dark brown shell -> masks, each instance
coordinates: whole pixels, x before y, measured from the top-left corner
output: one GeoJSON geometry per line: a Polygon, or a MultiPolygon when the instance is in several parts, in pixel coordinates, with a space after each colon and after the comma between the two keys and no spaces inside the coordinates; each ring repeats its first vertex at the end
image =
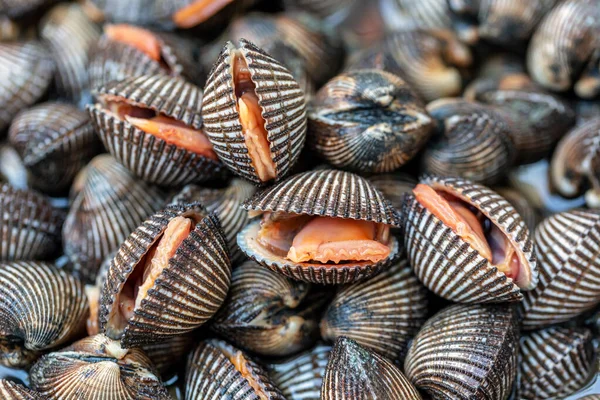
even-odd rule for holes
{"type": "Polygon", "coordinates": [[[526,225],[510,203],[487,187],[458,178],[432,177],[424,177],[421,181],[434,189],[443,190],[463,200],[482,212],[493,223],[504,232],[529,265],[528,285],[522,289],[483,257],[465,241],[416,200],[412,195],[407,198],[404,211],[405,223],[404,241],[410,263],[419,279],[432,291],[442,297],[456,302],[467,303],[508,302],[520,301],[523,297],[521,290],[532,290],[537,284],[537,260],[535,250],[526,225]]]}
{"type": "Polygon", "coordinates": [[[410,348],[404,365],[406,374],[410,381],[421,390],[427,393],[433,400],[442,399],[507,399],[510,394],[517,371],[518,331],[518,322],[516,314],[512,308],[498,305],[491,306],[475,305],[454,305],[443,310],[427,321],[415,338],[410,348]]]}
{"type": "Polygon", "coordinates": [[[412,90],[403,80],[388,72],[377,70],[354,70],[336,76],[321,88],[312,102],[308,117],[308,131],[307,144],[329,163],[335,167],[366,173],[371,172],[377,173],[393,171],[412,159],[428,140],[433,125],[423,106],[412,90]]]}
{"type": "Polygon", "coordinates": [[[181,366],[183,360],[190,352],[195,343],[194,332],[175,336],[157,343],[141,346],[141,348],[151,361],[162,378],[165,380],[177,373],[181,366]]]}
{"type": "Polygon", "coordinates": [[[417,390],[391,361],[362,347],[352,340],[341,336],[336,342],[329,358],[322,384],[321,395],[321,400],[355,400],[382,399],[391,399],[420,400],[421,397],[417,390]]]}
{"type": "Polygon", "coordinates": [[[265,123],[271,158],[275,164],[276,174],[275,180],[280,180],[286,175],[297,160],[304,144],[306,133],[306,107],[304,95],[297,82],[291,74],[282,64],[248,41],[241,39],[238,50],[231,41],[226,44],[210,72],[205,89],[202,110],[206,133],[221,161],[234,173],[256,184],[263,184],[255,170],[248,152],[238,110],[234,85],[232,59],[236,50],[242,54],[248,65],[252,81],[257,86],[255,90],[265,123]]]}
{"type": "Polygon", "coordinates": [[[139,226],[122,244],[111,263],[101,294],[99,317],[102,331],[115,338],[121,340],[123,347],[129,347],[160,342],[165,339],[191,331],[208,321],[224,302],[230,285],[231,267],[226,242],[217,217],[213,214],[205,214],[200,203],[193,203],[185,206],[171,205],[153,215],[139,226]],[[177,216],[187,216],[196,222],[195,228],[177,249],[175,255],[169,259],[167,268],[163,269],[139,307],[134,310],[134,315],[128,322],[123,332],[113,332],[108,325],[109,314],[113,307],[118,307],[116,296],[122,289],[128,278],[166,228],[169,222],[177,216]]]}
{"type": "Polygon", "coordinates": [[[402,207],[404,199],[404,195],[412,193],[412,189],[417,185],[417,180],[410,175],[405,173],[395,173],[391,174],[380,174],[369,177],[368,179],[375,187],[378,190],[383,194],[385,198],[389,200],[394,208],[400,210],[402,207]]]}
{"type": "Polygon", "coordinates": [[[43,400],[43,398],[40,394],[21,385],[17,383],[4,379],[0,379],[0,397],[4,400],[43,400]]]}
{"type": "Polygon", "coordinates": [[[267,374],[260,366],[250,359],[241,351],[221,340],[212,339],[201,342],[189,358],[187,366],[186,379],[185,400],[219,400],[226,398],[245,400],[286,400],[278,388],[274,386],[267,374]],[[235,356],[240,365],[235,365],[232,361],[235,356]],[[239,369],[245,370],[244,375],[239,369]],[[249,382],[248,377],[254,382],[249,382]]]}
{"type": "MultiPolygon", "coordinates": [[[[196,181],[216,178],[222,174],[223,168],[221,163],[172,144],[141,130],[107,110],[100,103],[87,107],[97,132],[105,147],[115,158],[137,176],[147,182],[161,185],[176,186],[196,181]]],[[[202,125],[201,109],[202,105],[202,91],[197,87],[179,78],[162,75],[129,77],[121,81],[113,81],[96,91],[95,95],[101,102],[105,99],[112,98],[121,99],[132,105],[139,105],[180,121],[195,129],[200,129],[202,125]]]]}

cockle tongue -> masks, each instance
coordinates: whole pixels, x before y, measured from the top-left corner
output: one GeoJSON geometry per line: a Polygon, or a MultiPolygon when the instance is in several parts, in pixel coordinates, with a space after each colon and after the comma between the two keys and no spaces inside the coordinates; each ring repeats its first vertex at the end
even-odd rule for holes
{"type": "Polygon", "coordinates": [[[234,0],[197,0],[191,4],[177,11],[172,18],[174,23],[181,28],[191,28],[207,20],[234,0]]]}
{"type": "Polygon", "coordinates": [[[152,59],[156,61],[161,61],[161,44],[153,33],[144,29],[125,24],[119,24],[117,25],[106,25],[104,29],[105,34],[112,40],[127,44],[133,46],[147,55],[152,59]]]}

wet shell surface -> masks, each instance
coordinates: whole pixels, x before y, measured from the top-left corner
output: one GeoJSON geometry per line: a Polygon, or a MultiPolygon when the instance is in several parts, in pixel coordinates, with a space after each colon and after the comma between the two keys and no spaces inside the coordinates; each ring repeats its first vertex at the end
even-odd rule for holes
{"type": "Polygon", "coordinates": [[[0,132],[4,131],[9,125],[17,113],[33,104],[44,95],[52,80],[55,66],[49,53],[39,42],[34,41],[14,42],[0,43],[0,70],[4,71],[0,81],[0,132]]]}
{"type": "Polygon", "coordinates": [[[56,352],[44,356],[31,368],[30,377],[32,387],[43,395],[52,399],[71,400],[91,399],[108,400],[166,400],[170,399],[153,365],[146,355],[139,349],[122,349],[117,342],[111,340],[103,335],[96,335],[81,340],[68,347],[56,352]]]}
{"type": "Polygon", "coordinates": [[[414,336],[425,320],[427,312],[427,291],[414,275],[406,259],[402,258],[387,270],[364,282],[346,285],[340,289],[326,311],[321,321],[321,336],[326,340],[333,340],[342,336],[352,339],[362,346],[383,356],[397,363],[405,354],[409,340],[414,336]]]}
{"type": "MultiPolygon", "coordinates": [[[[325,169],[298,174],[257,194],[243,204],[243,208],[253,213],[275,212],[369,221],[392,226],[400,226],[400,215],[374,186],[364,178],[342,171],[325,169]]],[[[238,246],[249,257],[265,267],[297,280],[326,284],[340,284],[358,281],[374,275],[388,268],[399,253],[398,242],[392,235],[389,239],[390,256],[374,264],[368,261],[353,262],[341,264],[295,263],[285,258],[274,254],[259,244],[256,239],[261,221],[253,221],[238,234],[238,246]]]]}
{"type": "Polygon", "coordinates": [[[0,209],[2,213],[0,217],[0,261],[23,260],[47,260],[57,253],[60,247],[60,231],[65,217],[64,212],[53,207],[48,198],[33,190],[18,190],[7,184],[0,184],[0,209]]]}
{"type": "Polygon", "coordinates": [[[516,313],[509,307],[497,305],[454,305],[443,310],[428,320],[414,339],[407,356],[404,367],[407,378],[419,389],[427,393],[433,400],[442,399],[507,399],[510,394],[517,371],[518,333],[516,313]]]}
{"type": "Polygon", "coordinates": [[[519,190],[509,187],[502,187],[492,189],[509,202],[515,209],[520,216],[521,216],[530,232],[534,232],[537,225],[541,220],[542,218],[540,214],[523,194],[519,190]]]}
{"type": "Polygon", "coordinates": [[[520,348],[520,388],[519,393],[522,399],[537,399],[560,398],[573,392],[581,387],[586,381],[594,366],[594,358],[592,342],[592,335],[589,330],[568,328],[550,328],[543,330],[529,333],[522,338],[520,348]]]}
{"type": "Polygon", "coordinates": [[[44,350],[54,348],[75,338],[82,333],[88,308],[83,286],[78,280],[49,264],[36,262],[13,262],[0,265],[0,364],[19,368],[26,367],[44,350]]]}
{"type": "Polygon", "coordinates": [[[519,258],[520,266],[517,276],[510,279],[453,229],[442,221],[412,195],[408,197],[404,207],[405,222],[404,241],[409,260],[417,276],[431,291],[446,299],[462,303],[512,302],[522,300],[522,290],[532,290],[537,284],[537,260],[531,236],[525,223],[509,202],[487,187],[458,178],[446,178],[429,176],[422,179],[421,183],[427,185],[436,191],[454,196],[480,212],[507,238],[519,258]]]}
{"type": "Polygon", "coordinates": [[[201,342],[189,358],[187,366],[186,379],[185,400],[219,400],[226,398],[245,400],[284,400],[285,398],[278,388],[274,386],[270,378],[263,368],[249,358],[246,354],[225,342],[220,340],[212,339],[201,342]]]}
{"type": "Polygon", "coordinates": [[[321,395],[321,400],[347,400],[390,399],[420,400],[421,397],[416,388],[411,384],[398,367],[389,360],[362,347],[352,340],[341,336],[336,342],[331,352],[323,380],[321,395]]]}
{"type": "Polygon", "coordinates": [[[307,144],[329,163],[335,167],[362,172],[390,172],[400,167],[414,157],[427,141],[433,124],[420,101],[406,83],[396,76],[388,72],[375,70],[354,70],[337,76],[320,89],[312,103],[308,116],[308,133],[307,144]]]}
{"type": "Polygon", "coordinates": [[[78,177],[75,186],[81,186],[74,198],[66,218],[62,233],[65,253],[72,263],[72,272],[86,282],[92,282],[101,264],[108,255],[117,250],[130,233],[146,219],[162,207],[166,202],[167,194],[162,190],[137,179],[111,156],[104,154],[94,158],[78,177]]]}
{"type": "Polygon", "coordinates": [[[0,395],[2,399],[7,400],[43,400],[43,397],[38,393],[10,380],[0,379],[0,395]]]}
{"type": "Polygon", "coordinates": [[[69,187],[76,174],[94,155],[100,151],[100,143],[93,129],[87,113],[67,103],[49,102],[34,107],[20,113],[14,120],[9,131],[9,141],[18,152],[24,164],[30,171],[33,185],[43,191],[53,193],[59,193],[69,187]]]}
{"type": "MultiPolygon", "coordinates": [[[[214,65],[206,84],[202,109],[205,131],[221,161],[234,173],[256,184],[261,184],[271,179],[279,180],[287,174],[298,158],[305,141],[306,131],[306,107],[304,95],[297,82],[291,74],[282,64],[248,41],[241,39],[238,49],[230,41],[226,44],[214,65]],[[248,77],[243,86],[253,86],[253,92],[256,98],[255,113],[260,111],[261,119],[256,116],[258,128],[248,129],[251,125],[242,118],[239,106],[242,102],[242,95],[235,92],[242,89],[244,97],[249,91],[239,86],[237,68],[241,58],[245,61],[246,67],[240,67],[248,77]],[[262,140],[252,138],[256,135],[262,136],[262,140]],[[268,172],[261,172],[264,168],[268,172]]],[[[247,113],[251,112],[249,106],[247,113]]]]}
{"type": "Polygon", "coordinates": [[[234,269],[228,297],[223,305],[212,321],[211,328],[223,337],[240,348],[265,356],[287,356],[306,349],[314,343],[318,336],[318,312],[323,303],[323,296],[310,296],[310,284],[292,280],[262,267],[253,261],[247,261],[234,269]]]}
{"type": "Polygon", "coordinates": [[[101,292],[99,317],[102,332],[115,339],[120,339],[123,347],[128,347],[159,342],[168,338],[188,332],[200,326],[210,319],[223,303],[230,285],[231,269],[226,242],[217,218],[214,214],[206,214],[198,202],[184,206],[172,205],[156,213],[140,225],[122,244],[111,263],[101,292]],[[191,223],[186,237],[180,230],[171,231],[171,236],[163,237],[171,222],[178,220],[191,223]],[[124,311],[124,301],[128,304],[124,311]],[[149,265],[150,255],[153,260],[149,265]],[[156,268],[155,260],[160,267],[156,268]],[[165,244],[170,247],[161,247],[165,244]]]}
{"type": "Polygon", "coordinates": [[[180,122],[195,130],[200,130],[202,126],[201,110],[202,106],[202,91],[197,87],[181,79],[164,75],[130,77],[120,81],[114,81],[95,91],[95,96],[101,102],[87,107],[97,132],[105,147],[116,159],[141,179],[158,185],[177,186],[193,182],[215,178],[221,176],[223,168],[218,161],[141,130],[125,119],[121,119],[114,113],[106,109],[107,103],[114,100],[152,111],[180,122]]]}
{"type": "Polygon", "coordinates": [[[597,278],[600,272],[600,211],[577,209],[551,216],[540,223],[535,232],[535,245],[539,260],[540,280],[538,286],[529,293],[525,294],[521,307],[523,329],[530,330],[566,321],[586,311],[593,309],[600,301],[600,283],[597,278]]]}

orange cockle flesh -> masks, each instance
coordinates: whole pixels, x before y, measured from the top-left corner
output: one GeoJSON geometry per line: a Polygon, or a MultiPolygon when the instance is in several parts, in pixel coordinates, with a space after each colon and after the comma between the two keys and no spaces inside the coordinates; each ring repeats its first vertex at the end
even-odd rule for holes
{"type": "Polygon", "coordinates": [[[200,24],[213,16],[227,5],[235,0],[196,0],[189,5],[180,9],[172,15],[172,21],[180,28],[190,28],[200,24]]]}
{"type": "Polygon", "coordinates": [[[134,47],[146,54],[152,59],[156,61],[161,61],[161,45],[157,37],[151,32],[145,29],[130,25],[124,24],[109,25],[104,26],[104,31],[107,37],[114,41],[117,41],[134,47]]]}

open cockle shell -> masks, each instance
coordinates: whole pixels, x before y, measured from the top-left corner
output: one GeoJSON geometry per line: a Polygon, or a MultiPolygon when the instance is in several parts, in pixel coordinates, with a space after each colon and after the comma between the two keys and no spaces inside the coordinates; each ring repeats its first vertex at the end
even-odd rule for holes
{"type": "Polygon", "coordinates": [[[453,230],[426,208],[412,195],[407,197],[404,208],[404,216],[405,230],[404,241],[409,260],[417,276],[431,291],[446,299],[463,303],[483,303],[520,301],[522,297],[521,290],[532,290],[537,284],[537,265],[535,252],[528,228],[510,203],[487,187],[459,178],[447,178],[427,176],[420,181],[436,191],[449,194],[478,210],[505,235],[516,252],[521,266],[515,283],[510,279],[453,230]]]}
{"type": "MultiPolygon", "coordinates": [[[[262,184],[271,179],[279,180],[285,176],[299,157],[306,135],[306,107],[304,93],[292,75],[282,64],[248,41],[241,39],[238,49],[230,41],[226,44],[210,72],[205,89],[202,110],[206,133],[221,161],[234,173],[256,184],[262,184]],[[269,162],[274,165],[275,176],[268,178],[261,178],[256,167],[256,159],[251,158],[251,154],[262,159],[267,154],[256,155],[257,149],[266,144],[251,144],[249,149],[247,142],[248,138],[241,121],[235,82],[235,60],[239,55],[246,63],[250,78],[255,87],[254,91],[264,124],[258,120],[258,127],[263,128],[269,147],[268,152],[269,162]]],[[[263,153],[267,153],[267,149],[262,148],[263,153]]]]}
{"type": "Polygon", "coordinates": [[[226,242],[217,217],[213,214],[206,214],[199,203],[192,203],[185,206],[171,205],[158,212],[144,222],[125,240],[112,261],[101,293],[99,318],[102,332],[115,339],[120,339],[124,347],[155,343],[172,336],[188,332],[200,326],[210,319],[223,303],[230,285],[231,269],[226,242]],[[177,217],[192,220],[190,233],[174,248],[168,250],[174,254],[163,258],[160,272],[144,264],[150,256],[156,256],[158,246],[169,224],[177,217]],[[123,292],[132,289],[136,304],[129,319],[122,311],[122,304],[130,295],[123,292]],[[142,285],[127,279],[139,268],[144,277],[143,285],[147,290],[144,296],[142,285]]]}
{"type": "MultiPolygon", "coordinates": [[[[333,170],[316,170],[295,175],[278,184],[264,190],[245,202],[243,206],[252,215],[267,212],[274,212],[368,221],[393,226],[400,226],[400,215],[374,186],[364,178],[348,172],[333,170]]],[[[308,263],[295,263],[286,258],[276,255],[258,243],[257,236],[260,226],[260,220],[249,223],[238,235],[238,245],[245,254],[265,267],[294,279],[317,283],[338,284],[353,282],[372,276],[390,266],[394,259],[398,257],[399,249],[398,241],[391,235],[389,239],[390,255],[377,263],[362,261],[336,264],[308,263]]]]}
{"type": "Polygon", "coordinates": [[[24,386],[6,379],[0,379],[0,397],[4,400],[44,400],[41,394],[29,389],[24,386]]]}

